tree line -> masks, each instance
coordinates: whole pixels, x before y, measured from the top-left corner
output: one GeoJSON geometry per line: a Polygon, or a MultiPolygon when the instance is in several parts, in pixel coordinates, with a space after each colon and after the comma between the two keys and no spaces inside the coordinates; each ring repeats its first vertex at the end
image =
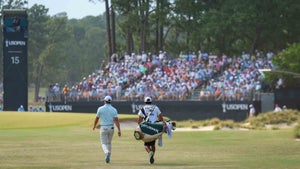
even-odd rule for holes
{"type": "MultiPolygon", "coordinates": [[[[300,1],[294,0],[192,0],[104,0],[106,11],[98,16],[87,16],[81,19],[68,19],[67,13],[63,12],[52,16],[48,14],[49,9],[45,6],[39,4],[35,4],[27,10],[29,23],[28,59],[29,83],[35,85],[35,99],[38,98],[40,87],[46,87],[53,82],[68,83],[77,82],[92,72],[98,70],[102,61],[108,61],[112,54],[122,55],[126,52],[131,53],[137,53],[146,52],[157,53],[161,50],[167,51],[170,57],[177,57],[181,52],[188,53],[201,51],[218,55],[224,53],[230,56],[239,56],[243,51],[251,54],[260,51],[277,53],[288,47],[288,44],[299,43],[300,25],[298,18],[300,14],[300,1]]],[[[27,0],[0,0],[1,9],[15,9],[26,8],[27,0]]]]}
{"type": "Polygon", "coordinates": [[[188,52],[200,50],[220,54],[225,53],[229,55],[235,55],[242,52],[253,53],[257,50],[262,51],[279,51],[285,48],[288,43],[299,42],[299,37],[294,35],[299,35],[300,25],[297,20],[300,13],[300,2],[296,0],[287,0],[285,1],[277,0],[187,0],[110,0],[105,0],[106,6],[106,23],[110,23],[107,27],[107,33],[111,32],[107,37],[111,36],[109,54],[120,50],[129,52],[134,51],[153,51],[157,52],[163,49],[173,54],[177,54],[181,51],[188,52]],[[116,42],[114,34],[119,38],[126,40],[126,43],[114,44],[116,42]],[[118,30],[114,29],[116,24],[118,30]]]}

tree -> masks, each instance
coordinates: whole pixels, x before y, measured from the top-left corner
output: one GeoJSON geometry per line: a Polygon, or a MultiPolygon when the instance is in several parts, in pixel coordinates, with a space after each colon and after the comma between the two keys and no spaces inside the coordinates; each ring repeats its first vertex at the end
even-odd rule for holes
{"type": "Polygon", "coordinates": [[[28,4],[28,1],[26,0],[0,0],[0,4],[1,10],[4,9],[25,9],[27,4],[28,4]]]}
{"type": "Polygon", "coordinates": [[[105,0],[105,7],[106,11],[105,9],[106,19],[106,26],[107,34],[108,50],[108,56],[109,58],[112,54],[113,53],[112,48],[112,41],[111,34],[112,36],[111,31],[111,24],[110,13],[109,0],[105,0]]]}
{"type": "MultiPolygon", "coordinates": [[[[200,28],[202,27],[202,22],[200,18],[203,12],[203,8],[204,6],[201,1],[188,0],[186,1],[175,0],[174,3],[174,15],[172,19],[176,22],[172,23],[174,24],[176,30],[175,35],[176,33],[175,38],[178,44],[177,46],[180,51],[177,52],[184,51],[188,52],[192,50],[192,44],[195,43],[194,41],[199,38],[199,34],[201,34],[200,28]]],[[[198,46],[196,50],[200,49],[199,48],[200,44],[196,45],[198,46]]]]}
{"type": "Polygon", "coordinates": [[[107,44],[106,36],[105,21],[105,16],[99,16],[95,17],[93,16],[89,16],[78,20],[77,19],[73,19],[68,22],[68,26],[70,27],[71,37],[65,40],[66,47],[65,45],[64,53],[69,56],[66,62],[66,68],[67,72],[65,73],[64,82],[72,84],[74,82],[78,82],[81,78],[86,76],[95,70],[99,69],[99,65],[103,60],[107,60],[107,52],[105,44],[107,44]],[[71,64],[73,66],[67,66],[71,64]]]}
{"type": "Polygon", "coordinates": [[[116,53],[117,52],[116,49],[116,23],[115,18],[116,20],[115,15],[115,13],[113,5],[111,5],[111,39],[112,43],[111,41],[112,47],[111,46],[112,50],[112,53],[116,53]]]}
{"type": "Polygon", "coordinates": [[[289,44],[288,48],[277,55],[273,57],[273,63],[275,67],[274,73],[270,72],[273,73],[267,78],[274,81],[279,78],[282,78],[286,87],[290,87],[299,86],[300,84],[300,43],[294,43],[290,45],[289,44]]]}
{"type": "Polygon", "coordinates": [[[155,52],[158,53],[158,51],[164,49],[165,39],[164,35],[166,35],[165,30],[167,30],[168,26],[168,14],[170,14],[171,8],[171,4],[167,1],[169,0],[163,0],[161,1],[156,1],[156,8],[152,17],[154,18],[155,22],[155,33],[156,31],[155,40],[155,52]]]}
{"type": "Polygon", "coordinates": [[[67,27],[67,17],[54,17],[52,18],[47,15],[48,9],[44,7],[46,6],[34,4],[29,10],[29,28],[30,32],[29,45],[29,77],[30,81],[34,84],[35,89],[34,100],[38,101],[39,94],[39,90],[42,84],[51,81],[57,80],[57,81],[61,80],[60,76],[64,71],[64,61],[68,59],[68,55],[63,55],[65,54],[63,50],[65,45],[64,41],[67,39],[70,34],[67,27]]]}
{"type": "Polygon", "coordinates": [[[137,24],[137,17],[133,11],[135,3],[134,2],[136,1],[126,0],[114,0],[113,3],[115,11],[118,16],[119,33],[119,37],[124,37],[125,41],[122,45],[125,46],[124,48],[126,52],[131,53],[134,51],[135,47],[134,40],[133,35],[134,37],[135,28],[137,24]]]}
{"type": "MultiPolygon", "coordinates": [[[[110,56],[114,53],[116,53],[116,44],[115,21],[115,13],[113,5],[109,0],[104,0],[105,4],[105,8],[106,24],[106,31],[107,41],[108,55],[108,59],[110,59],[110,56]]],[[[91,2],[95,2],[95,0],[88,0],[91,2]]],[[[97,1],[102,1],[100,0],[99,0],[97,1]]]]}
{"type": "Polygon", "coordinates": [[[176,20],[176,29],[178,33],[178,37],[182,36],[186,39],[185,44],[179,45],[182,46],[186,45],[185,49],[194,50],[200,47],[201,49],[218,54],[224,53],[231,55],[242,53],[242,51],[253,53],[257,50],[266,52],[271,51],[277,51],[286,48],[286,43],[292,43],[299,40],[294,36],[290,36],[299,34],[300,26],[299,22],[296,21],[300,13],[300,5],[299,1],[293,0],[282,1],[280,0],[243,0],[243,3],[239,0],[217,0],[211,1],[203,0],[197,1],[190,0],[186,1],[174,1],[175,10],[174,11],[174,20],[176,20]]]}

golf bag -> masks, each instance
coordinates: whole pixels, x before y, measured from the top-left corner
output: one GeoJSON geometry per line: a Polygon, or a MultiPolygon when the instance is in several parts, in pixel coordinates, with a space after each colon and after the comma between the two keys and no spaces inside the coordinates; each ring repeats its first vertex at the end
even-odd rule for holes
{"type": "Polygon", "coordinates": [[[149,142],[153,141],[157,139],[164,133],[168,133],[168,134],[170,138],[171,130],[175,130],[176,126],[176,123],[167,121],[168,122],[158,122],[154,123],[144,122],[140,123],[137,128],[134,132],[134,136],[136,140],[141,140],[145,142],[149,142]]]}

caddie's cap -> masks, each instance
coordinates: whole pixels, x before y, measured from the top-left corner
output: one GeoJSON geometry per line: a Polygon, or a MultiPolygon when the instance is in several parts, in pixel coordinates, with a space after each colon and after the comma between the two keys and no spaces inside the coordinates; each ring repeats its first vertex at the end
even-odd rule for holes
{"type": "Polygon", "coordinates": [[[104,101],[109,102],[113,101],[112,100],[111,96],[105,96],[104,101]]]}
{"type": "Polygon", "coordinates": [[[145,97],[144,100],[145,103],[151,103],[152,101],[151,97],[145,97]]]}

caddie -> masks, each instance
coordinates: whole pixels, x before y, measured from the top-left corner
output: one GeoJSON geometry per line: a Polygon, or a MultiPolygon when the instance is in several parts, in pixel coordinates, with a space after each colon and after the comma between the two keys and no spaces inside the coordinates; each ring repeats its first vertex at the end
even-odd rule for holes
{"type": "MultiPolygon", "coordinates": [[[[145,123],[145,124],[149,123],[153,124],[157,122],[158,121],[163,122],[163,118],[162,114],[160,110],[156,105],[152,105],[152,101],[151,97],[145,97],[144,100],[144,106],[139,110],[138,115],[138,124],[141,125],[141,123],[145,123]]],[[[153,164],[154,162],[155,146],[156,140],[151,140],[148,142],[144,142],[145,149],[149,155],[149,160],[150,164],[153,164]]],[[[155,129],[156,130],[154,126],[151,127],[151,125],[147,125],[149,129],[155,132],[156,132],[155,129]]],[[[157,132],[161,132],[162,131],[158,131],[157,132]]]]}

